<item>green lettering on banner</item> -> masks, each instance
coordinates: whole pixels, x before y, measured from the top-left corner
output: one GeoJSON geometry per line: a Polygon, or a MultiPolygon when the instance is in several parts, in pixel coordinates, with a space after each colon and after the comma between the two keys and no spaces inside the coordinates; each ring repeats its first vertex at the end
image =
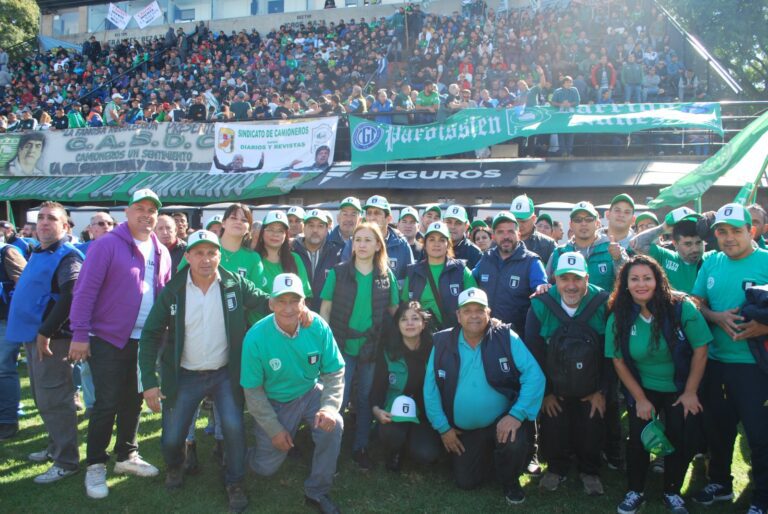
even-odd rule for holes
{"type": "Polygon", "coordinates": [[[550,107],[512,108],[501,111],[493,109],[470,109],[462,110],[442,121],[426,125],[410,126],[385,124],[354,116],[350,116],[352,168],[396,160],[444,156],[476,150],[504,142],[513,138],[556,133],[625,133],[665,127],[706,129],[723,135],[720,106],[716,103],[667,103],[663,104],[585,105],[563,111],[550,107]]]}

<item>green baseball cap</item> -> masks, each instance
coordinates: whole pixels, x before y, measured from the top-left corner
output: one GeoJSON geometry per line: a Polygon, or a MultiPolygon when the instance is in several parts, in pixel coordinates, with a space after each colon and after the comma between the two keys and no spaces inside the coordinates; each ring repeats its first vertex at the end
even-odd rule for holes
{"type": "Polygon", "coordinates": [[[439,222],[434,222],[430,224],[424,235],[425,240],[431,233],[436,232],[446,238],[450,240],[450,234],[446,225],[441,221],[437,221],[439,222]]]}
{"type": "Polygon", "coordinates": [[[568,274],[573,274],[583,278],[588,275],[587,266],[586,261],[581,253],[577,252],[564,252],[558,259],[555,274],[557,276],[568,274]]]}
{"type": "Polygon", "coordinates": [[[199,230],[189,235],[185,251],[189,251],[194,247],[200,244],[204,243],[213,245],[220,249],[221,247],[220,242],[218,238],[214,233],[207,230],[199,230]]]}
{"type": "Polygon", "coordinates": [[[625,193],[617,195],[611,200],[610,207],[619,202],[625,202],[630,204],[633,210],[635,209],[635,203],[632,197],[625,193]]]}
{"type": "Polygon", "coordinates": [[[222,224],[224,218],[220,215],[215,215],[206,223],[205,228],[206,230],[210,229],[211,226],[217,224],[222,224]]]}
{"type": "Polygon", "coordinates": [[[146,189],[141,189],[134,192],[130,201],[129,206],[146,199],[151,201],[155,204],[157,208],[161,208],[162,204],[158,196],[151,189],[145,188],[146,189]]]}
{"type": "Polygon", "coordinates": [[[368,198],[368,199],[363,206],[364,210],[370,207],[378,208],[386,212],[391,214],[391,210],[390,205],[388,201],[385,197],[379,195],[375,195],[368,198]]]}
{"type": "Polygon", "coordinates": [[[404,208],[400,211],[398,221],[402,220],[404,217],[409,215],[413,217],[417,222],[419,219],[418,211],[414,208],[409,206],[404,208]]]}
{"type": "Polygon", "coordinates": [[[489,306],[487,294],[480,288],[473,287],[465,290],[459,295],[458,302],[458,307],[460,308],[468,304],[472,303],[476,303],[487,307],[489,306]]]}
{"type": "Polygon", "coordinates": [[[316,219],[324,223],[328,224],[328,219],[326,211],[319,209],[313,209],[306,212],[304,217],[304,221],[307,222],[313,219],[316,219]]]}
{"type": "Polygon", "coordinates": [[[282,211],[278,210],[273,210],[268,212],[264,218],[262,223],[263,227],[265,227],[273,223],[280,223],[284,225],[286,229],[290,228],[289,222],[288,222],[286,214],[282,211]]]}
{"type": "Polygon", "coordinates": [[[650,453],[657,456],[665,456],[673,453],[675,449],[665,434],[665,428],[654,412],[651,420],[644,428],[641,432],[640,439],[645,449],[650,453]]]}
{"type": "Polygon", "coordinates": [[[752,217],[748,210],[742,205],[738,203],[728,203],[721,207],[716,213],[714,227],[720,224],[728,224],[735,227],[740,227],[752,224],[752,217]]]}
{"type": "Polygon", "coordinates": [[[657,216],[654,213],[650,212],[644,212],[636,217],[635,225],[639,224],[645,220],[651,220],[656,223],[657,226],[659,223],[657,216]]]}
{"type": "Polygon", "coordinates": [[[288,209],[288,210],[286,214],[289,216],[294,216],[302,220],[304,220],[306,213],[306,211],[300,206],[293,206],[288,209]]]}
{"type": "Polygon", "coordinates": [[[363,212],[360,202],[356,197],[351,196],[343,199],[340,204],[339,208],[349,207],[353,207],[359,212],[363,212]]]}
{"type": "Polygon", "coordinates": [[[513,199],[510,209],[510,212],[515,215],[516,219],[524,221],[528,219],[534,215],[534,204],[533,200],[524,194],[513,199]]]}
{"type": "Polygon", "coordinates": [[[492,222],[492,228],[495,229],[497,225],[501,222],[507,221],[512,222],[517,226],[519,225],[515,215],[508,211],[501,211],[495,215],[492,222]]]}
{"type": "Polygon", "coordinates": [[[597,211],[592,203],[586,201],[582,201],[574,205],[570,213],[570,217],[573,218],[576,213],[581,212],[585,212],[594,217],[598,218],[599,216],[597,211]]]}
{"type": "Polygon", "coordinates": [[[687,207],[683,206],[673,210],[668,213],[665,217],[664,221],[667,226],[672,226],[679,222],[687,220],[692,221],[696,221],[702,218],[702,216],[691,209],[687,207]]]}
{"type": "Polygon", "coordinates": [[[436,212],[442,219],[442,211],[439,204],[428,204],[424,209],[424,214],[426,214],[426,212],[432,211],[436,212]]]}
{"type": "Polygon", "coordinates": [[[537,221],[543,221],[547,222],[550,226],[553,226],[553,221],[551,215],[545,213],[538,216],[537,221]]]}
{"type": "Polygon", "coordinates": [[[472,221],[470,225],[470,229],[473,230],[479,227],[488,227],[488,225],[484,220],[480,219],[477,219],[472,221]]]}
{"type": "Polygon", "coordinates": [[[466,210],[463,206],[457,205],[450,205],[446,210],[441,219],[447,219],[449,218],[456,219],[464,223],[468,223],[468,216],[466,210]]]}

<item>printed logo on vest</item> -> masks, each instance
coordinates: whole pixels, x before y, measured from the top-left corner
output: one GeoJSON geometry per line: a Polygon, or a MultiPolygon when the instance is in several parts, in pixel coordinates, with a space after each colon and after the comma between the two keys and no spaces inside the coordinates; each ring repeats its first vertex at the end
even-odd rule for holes
{"type": "Polygon", "coordinates": [[[488,282],[489,280],[489,274],[481,274],[480,278],[481,282],[488,282]]]}
{"type": "Polygon", "coordinates": [[[601,274],[606,274],[608,271],[608,267],[606,263],[599,263],[598,265],[598,269],[601,274]]]}
{"type": "Polygon", "coordinates": [[[509,287],[515,289],[519,287],[520,281],[520,277],[515,275],[511,275],[510,278],[509,283],[509,287]]]}
{"type": "Polygon", "coordinates": [[[282,364],[281,360],[277,358],[270,359],[269,364],[269,365],[273,371],[277,371],[281,369],[282,365],[282,364]]]}
{"type": "Polygon", "coordinates": [[[634,323],[631,328],[631,334],[632,336],[636,336],[637,335],[637,331],[636,326],[634,323]]]}
{"type": "Polygon", "coordinates": [[[742,282],[742,288],[745,292],[748,288],[756,286],[756,281],[752,279],[747,279],[742,282]]]}
{"type": "Polygon", "coordinates": [[[389,259],[389,265],[390,269],[394,269],[397,267],[398,259],[393,257],[389,259]]]}
{"type": "Polygon", "coordinates": [[[314,365],[318,363],[319,361],[319,354],[317,353],[310,353],[312,354],[308,354],[308,362],[310,365],[314,365]]]}
{"type": "Polygon", "coordinates": [[[171,304],[170,307],[170,314],[171,316],[175,316],[177,311],[177,305],[175,304],[171,304]]]}
{"type": "Polygon", "coordinates": [[[237,273],[243,278],[246,278],[247,276],[247,268],[242,267],[238,267],[237,269],[237,273]]]}
{"type": "Polygon", "coordinates": [[[510,371],[510,365],[508,359],[505,357],[501,357],[500,359],[499,357],[499,362],[500,368],[503,373],[509,373],[510,371]]]}
{"type": "Polygon", "coordinates": [[[237,307],[237,300],[236,296],[234,292],[228,292],[225,296],[227,307],[230,312],[235,310],[237,307]]]}
{"type": "Polygon", "coordinates": [[[444,379],[446,378],[446,374],[445,370],[441,370],[443,369],[439,370],[438,371],[438,378],[444,379]]]}
{"type": "Polygon", "coordinates": [[[388,381],[390,385],[394,385],[396,383],[397,379],[395,374],[393,373],[389,373],[388,376],[388,381]]]}
{"type": "Polygon", "coordinates": [[[452,296],[458,296],[460,292],[460,285],[458,284],[450,284],[450,292],[452,296]]]}

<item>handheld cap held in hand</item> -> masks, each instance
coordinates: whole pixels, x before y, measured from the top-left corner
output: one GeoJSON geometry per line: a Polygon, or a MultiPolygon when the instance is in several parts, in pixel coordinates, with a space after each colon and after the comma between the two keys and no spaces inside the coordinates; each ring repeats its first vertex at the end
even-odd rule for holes
{"type": "Polygon", "coordinates": [[[673,453],[675,449],[665,434],[663,425],[654,412],[652,415],[652,419],[645,427],[642,431],[640,437],[642,443],[645,449],[650,453],[657,456],[665,456],[673,453]]]}
{"type": "Polygon", "coordinates": [[[295,294],[302,298],[305,297],[303,286],[300,278],[296,274],[288,273],[284,273],[276,276],[273,283],[273,287],[271,295],[271,298],[276,298],[287,293],[295,294]]]}
{"type": "Polygon", "coordinates": [[[419,423],[416,404],[415,400],[412,398],[401,394],[400,396],[396,397],[391,408],[391,416],[393,422],[406,422],[419,423]]]}

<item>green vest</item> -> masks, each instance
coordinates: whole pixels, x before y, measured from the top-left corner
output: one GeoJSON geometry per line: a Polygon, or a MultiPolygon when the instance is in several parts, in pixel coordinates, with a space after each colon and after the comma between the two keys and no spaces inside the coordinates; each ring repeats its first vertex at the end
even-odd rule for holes
{"type": "Polygon", "coordinates": [[[387,366],[389,386],[386,393],[385,404],[385,411],[390,412],[394,401],[397,397],[403,394],[408,380],[408,368],[404,358],[394,360],[390,359],[388,352],[384,351],[384,355],[387,366]]]}
{"type": "MultiPolygon", "coordinates": [[[[610,293],[613,289],[615,277],[613,259],[608,250],[609,246],[609,242],[605,242],[594,246],[592,251],[586,260],[588,269],[589,279],[589,283],[597,286],[610,293]]],[[[553,254],[553,263],[557,263],[561,253],[578,251],[570,241],[564,245],[556,248],[553,254]]]]}

